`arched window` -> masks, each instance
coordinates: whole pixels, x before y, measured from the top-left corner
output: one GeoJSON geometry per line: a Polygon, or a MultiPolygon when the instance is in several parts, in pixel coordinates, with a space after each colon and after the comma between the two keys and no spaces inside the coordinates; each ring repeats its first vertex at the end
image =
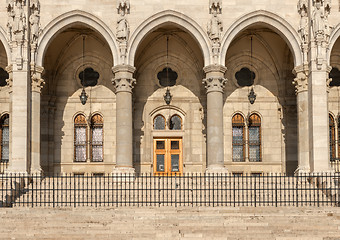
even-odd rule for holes
{"type": "Polygon", "coordinates": [[[96,162],[102,162],[103,160],[103,119],[101,115],[97,114],[92,117],[91,122],[91,143],[90,141],[91,147],[91,161],[96,162]]]}
{"type": "Polygon", "coordinates": [[[335,122],[333,117],[330,113],[329,115],[329,131],[330,149],[330,160],[333,161],[335,160],[336,156],[336,148],[335,131],[335,122]]]}
{"type": "Polygon", "coordinates": [[[173,115],[170,119],[169,125],[169,129],[172,130],[181,130],[182,128],[182,119],[177,115],[173,115]]]}
{"type": "Polygon", "coordinates": [[[165,118],[161,115],[157,115],[154,119],[154,129],[157,130],[165,130],[165,118]]]}
{"type": "Polygon", "coordinates": [[[3,162],[7,163],[9,160],[9,116],[10,115],[6,114],[2,116],[0,120],[1,128],[0,127],[1,135],[1,162],[3,162]]]}
{"type": "Polygon", "coordinates": [[[233,161],[236,162],[241,162],[245,161],[245,139],[244,128],[245,130],[244,120],[243,116],[240,114],[235,114],[232,119],[232,147],[233,161]]]}
{"type": "Polygon", "coordinates": [[[261,121],[260,117],[256,114],[252,114],[249,118],[248,128],[249,154],[249,161],[252,162],[260,162],[261,160],[261,121]]]}
{"type": "Polygon", "coordinates": [[[86,120],[84,115],[80,114],[78,115],[77,115],[74,121],[74,161],[77,162],[86,162],[87,156],[87,141],[86,143],[87,135],[87,125],[86,120]]]}

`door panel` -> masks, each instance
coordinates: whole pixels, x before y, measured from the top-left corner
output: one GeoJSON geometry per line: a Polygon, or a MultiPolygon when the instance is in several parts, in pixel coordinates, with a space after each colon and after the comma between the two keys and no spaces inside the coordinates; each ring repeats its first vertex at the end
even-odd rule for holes
{"type": "Polygon", "coordinates": [[[160,139],[158,138],[154,140],[154,175],[181,175],[183,170],[182,155],[182,138],[164,138],[160,139]]]}

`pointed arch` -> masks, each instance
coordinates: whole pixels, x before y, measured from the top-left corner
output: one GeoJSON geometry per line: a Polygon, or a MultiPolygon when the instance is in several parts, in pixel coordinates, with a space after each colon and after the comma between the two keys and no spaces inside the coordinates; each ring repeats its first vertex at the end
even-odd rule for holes
{"type": "Polygon", "coordinates": [[[136,30],[132,34],[129,42],[128,51],[128,60],[129,64],[133,66],[136,52],[139,45],[147,35],[155,29],[167,23],[172,23],[184,29],[198,42],[203,54],[205,66],[210,65],[210,56],[209,39],[205,31],[201,28],[199,24],[192,19],[186,16],[181,13],[171,10],[167,10],[158,13],[150,17],[138,26],[136,30]]]}
{"type": "Polygon", "coordinates": [[[330,36],[329,45],[327,52],[327,61],[330,66],[330,64],[331,54],[334,46],[336,42],[339,39],[340,35],[340,24],[338,24],[334,29],[331,34],[330,36]]]}
{"type": "Polygon", "coordinates": [[[263,10],[259,10],[245,15],[240,18],[232,24],[223,37],[221,43],[221,55],[220,64],[224,64],[228,49],[231,43],[237,35],[248,27],[260,23],[265,25],[280,35],[285,41],[289,47],[293,55],[294,61],[294,65],[297,66],[301,65],[303,61],[302,56],[300,45],[300,37],[292,26],[285,20],[281,17],[273,13],[263,10]]]}
{"type": "Polygon", "coordinates": [[[114,65],[119,65],[118,49],[116,41],[114,40],[115,38],[109,27],[101,20],[95,16],[89,13],[82,11],[78,10],[74,10],[63,14],[53,20],[44,28],[41,36],[39,37],[38,42],[37,57],[36,61],[38,66],[43,66],[43,61],[45,53],[47,50],[49,45],[52,41],[57,35],[59,33],[65,29],[75,24],[83,24],[99,33],[105,39],[111,50],[113,58],[114,65]]]}
{"type": "Polygon", "coordinates": [[[7,35],[3,28],[1,26],[0,29],[0,41],[3,45],[6,52],[7,60],[7,65],[10,65],[12,61],[11,60],[11,49],[8,42],[6,35],[7,35]]]}

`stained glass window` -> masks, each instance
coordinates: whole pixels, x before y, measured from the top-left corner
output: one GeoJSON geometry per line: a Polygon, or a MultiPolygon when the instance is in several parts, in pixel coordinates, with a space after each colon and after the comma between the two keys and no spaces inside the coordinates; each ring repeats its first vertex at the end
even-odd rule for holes
{"type": "Polygon", "coordinates": [[[86,162],[87,156],[87,146],[86,142],[87,136],[87,126],[85,117],[83,115],[79,114],[75,119],[74,124],[74,132],[75,132],[74,136],[74,140],[75,162],[86,162]]]}
{"type": "Polygon", "coordinates": [[[9,115],[7,114],[1,118],[1,162],[8,162],[9,160],[9,115]]]}
{"type": "Polygon", "coordinates": [[[336,157],[335,150],[336,145],[335,138],[335,125],[334,118],[329,113],[329,131],[330,147],[330,160],[333,161],[334,161],[336,157]]]}
{"type": "Polygon", "coordinates": [[[245,161],[244,146],[244,120],[243,116],[240,114],[235,114],[233,118],[232,119],[232,131],[233,137],[232,141],[233,147],[233,161],[237,162],[241,162],[245,161]]]}
{"type": "Polygon", "coordinates": [[[182,119],[177,115],[175,115],[171,117],[169,125],[169,129],[172,130],[181,130],[182,128],[182,119]]]}
{"type": "Polygon", "coordinates": [[[91,137],[92,135],[91,144],[91,160],[94,162],[102,162],[103,160],[103,121],[102,117],[98,114],[97,114],[92,117],[91,122],[91,137]]]}
{"type": "Polygon", "coordinates": [[[165,118],[161,115],[157,115],[154,119],[154,129],[157,130],[164,130],[165,128],[165,118]]]}
{"type": "Polygon", "coordinates": [[[249,161],[254,162],[260,162],[261,160],[261,121],[260,117],[256,114],[252,114],[249,118],[248,132],[249,152],[249,161]]]}

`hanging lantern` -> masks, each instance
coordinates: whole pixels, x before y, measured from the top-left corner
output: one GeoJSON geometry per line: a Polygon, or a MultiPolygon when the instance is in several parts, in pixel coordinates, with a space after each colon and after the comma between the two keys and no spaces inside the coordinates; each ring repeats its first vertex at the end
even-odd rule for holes
{"type": "Polygon", "coordinates": [[[251,104],[255,104],[254,103],[256,99],[256,95],[253,88],[252,87],[248,95],[248,99],[251,104]]]}
{"type": "Polygon", "coordinates": [[[85,105],[88,98],[87,94],[86,93],[84,88],[83,87],[80,97],[79,95],[80,99],[81,102],[83,106],[84,105],[85,105]]]}
{"type": "Polygon", "coordinates": [[[169,105],[172,99],[172,96],[169,89],[168,87],[164,96],[164,101],[165,101],[167,105],[169,105]]]}

